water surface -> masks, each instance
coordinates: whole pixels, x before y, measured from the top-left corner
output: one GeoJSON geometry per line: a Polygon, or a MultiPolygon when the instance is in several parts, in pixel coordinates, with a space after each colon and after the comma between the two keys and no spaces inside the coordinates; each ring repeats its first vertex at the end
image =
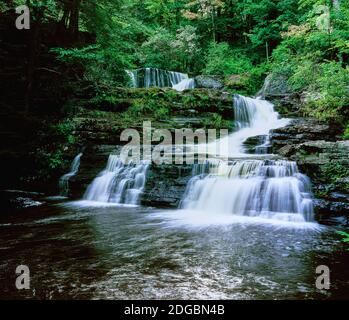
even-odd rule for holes
{"type": "Polygon", "coordinates": [[[336,299],[349,299],[349,277],[348,264],[349,256],[335,232],[339,227],[331,226],[300,228],[279,224],[265,223],[252,218],[223,220],[219,217],[205,223],[200,223],[182,211],[161,211],[149,208],[110,205],[102,207],[79,202],[66,202],[25,209],[0,216],[0,280],[1,284],[0,298],[73,299],[263,299],[336,299]],[[320,291],[315,288],[315,267],[323,263],[331,268],[331,291],[320,291]],[[15,287],[15,267],[21,264],[29,265],[31,273],[31,291],[18,291],[15,287]]]}

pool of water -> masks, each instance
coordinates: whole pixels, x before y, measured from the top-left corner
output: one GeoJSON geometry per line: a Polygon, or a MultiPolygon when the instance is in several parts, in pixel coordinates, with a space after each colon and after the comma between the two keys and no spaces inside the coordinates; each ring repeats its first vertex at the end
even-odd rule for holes
{"type": "Polygon", "coordinates": [[[55,202],[2,214],[0,220],[0,299],[30,298],[41,299],[332,299],[349,299],[349,255],[335,230],[346,230],[343,226],[311,224],[299,226],[258,220],[253,218],[235,219],[225,216],[202,216],[198,213],[171,210],[162,211],[151,208],[111,205],[102,207],[90,202],[55,202]],[[31,275],[31,289],[18,291],[15,286],[16,268],[20,264],[28,265],[31,275]],[[331,287],[329,291],[316,289],[315,283],[316,275],[315,270],[318,265],[327,265],[331,271],[331,287]]]}

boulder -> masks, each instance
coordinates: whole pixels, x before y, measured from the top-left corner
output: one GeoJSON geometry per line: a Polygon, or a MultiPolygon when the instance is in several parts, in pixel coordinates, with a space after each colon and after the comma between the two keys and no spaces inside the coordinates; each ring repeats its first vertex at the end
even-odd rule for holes
{"type": "Polygon", "coordinates": [[[300,99],[297,93],[293,92],[289,86],[287,82],[288,78],[284,75],[278,74],[269,74],[266,78],[263,86],[256,96],[260,96],[272,102],[275,106],[275,108],[280,114],[290,116],[296,116],[299,114],[300,106],[300,99]]]}
{"type": "Polygon", "coordinates": [[[219,90],[223,88],[224,86],[221,81],[215,78],[217,77],[200,75],[198,76],[196,76],[195,79],[196,87],[199,88],[214,89],[219,90]]]}
{"type": "Polygon", "coordinates": [[[147,180],[142,200],[143,205],[167,208],[178,208],[180,202],[186,189],[187,184],[192,175],[192,165],[178,165],[172,164],[154,165],[153,163],[149,170],[147,176],[147,180]]]}

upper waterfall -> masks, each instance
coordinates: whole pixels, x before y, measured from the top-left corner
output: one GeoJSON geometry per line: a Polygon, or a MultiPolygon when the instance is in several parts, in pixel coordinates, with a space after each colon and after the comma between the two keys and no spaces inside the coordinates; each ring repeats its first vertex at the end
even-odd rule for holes
{"type": "Polygon", "coordinates": [[[189,78],[187,74],[178,72],[164,70],[156,68],[140,68],[142,69],[130,70],[126,70],[131,82],[133,88],[139,88],[162,87],[168,87],[180,92],[186,90],[195,88],[195,79],[189,78]]]}
{"type": "Polygon", "coordinates": [[[171,71],[164,70],[155,68],[143,68],[145,69],[140,69],[129,71],[127,71],[132,83],[133,88],[140,88],[161,87],[172,87],[178,84],[183,80],[188,79],[188,75],[183,73],[171,71]]]}

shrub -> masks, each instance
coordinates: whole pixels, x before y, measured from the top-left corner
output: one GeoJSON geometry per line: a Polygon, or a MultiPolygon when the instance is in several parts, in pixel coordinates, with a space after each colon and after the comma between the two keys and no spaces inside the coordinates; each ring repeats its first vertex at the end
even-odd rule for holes
{"type": "Polygon", "coordinates": [[[349,124],[348,122],[344,131],[343,137],[345,140],[349,140],[349,124]]]}
{"type": "Polygon", "coordinates": [[[204,74],[215,75],[219,75],[240,74],[245,73],[249,71],[253,68],[251,60],[245,55],[239,51],[231,49],[229,45],[225,42],[221,43],[217,43],[213,42],[209,47],[208,52],[206,66],[202,71],[204,74]]]}

